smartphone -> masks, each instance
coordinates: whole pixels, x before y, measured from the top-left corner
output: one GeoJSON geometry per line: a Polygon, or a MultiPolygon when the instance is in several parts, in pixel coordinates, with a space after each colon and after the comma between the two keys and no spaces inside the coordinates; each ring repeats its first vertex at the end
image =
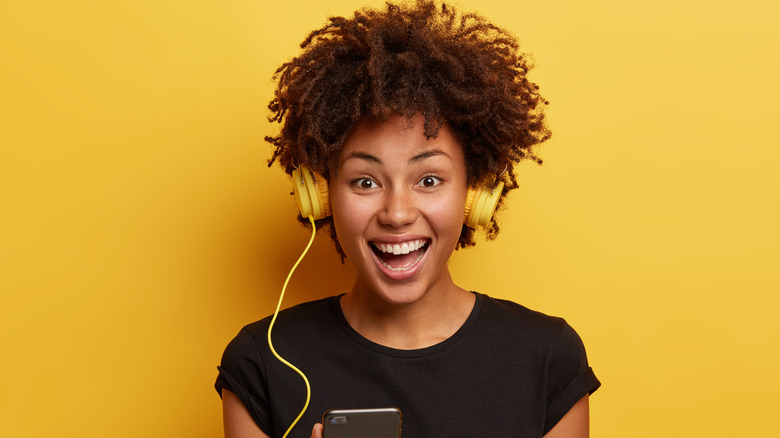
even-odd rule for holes
{"type": "Polygon", "coordinates": [[[323,438],[400,438],[401,432],[401,411],[396,408],[378,408],[376,409],[361,409],[329,410],[323,414],[323,438]]]}

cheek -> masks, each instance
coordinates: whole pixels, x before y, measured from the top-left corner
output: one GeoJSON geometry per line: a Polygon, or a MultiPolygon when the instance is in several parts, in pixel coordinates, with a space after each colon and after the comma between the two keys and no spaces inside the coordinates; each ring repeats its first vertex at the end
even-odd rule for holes
{"type": "Polygon", "coordinates": [[[334,224],[339,241],[343,248],[352,247],[355,245],[365,229],[368,218],[365,208],[361,208],[360,204],[355,202],[347,202],[343,197],[336,195],[332,201],[332,213],[334,224]]]}
{"type": "Polygon", "coordinates": [[[443,199],[439,202],[429,204],[429,219],[433,227],[442,233],[448,235],[454,235],[455,241],[459,238],[463,221],[463,217],[465,209],[465,196],[455,195],[447,199],[443,199]]]}

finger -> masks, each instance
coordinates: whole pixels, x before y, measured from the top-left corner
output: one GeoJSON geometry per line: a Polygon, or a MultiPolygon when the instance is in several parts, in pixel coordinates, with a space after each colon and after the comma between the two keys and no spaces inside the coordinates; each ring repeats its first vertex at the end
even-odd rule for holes
{"type": "Polygon", "coordinates": [[[322,424],[318,423],[314,425],[312,432],[311,438],[322,438],[322,428],[323,428],[322,424]]]}

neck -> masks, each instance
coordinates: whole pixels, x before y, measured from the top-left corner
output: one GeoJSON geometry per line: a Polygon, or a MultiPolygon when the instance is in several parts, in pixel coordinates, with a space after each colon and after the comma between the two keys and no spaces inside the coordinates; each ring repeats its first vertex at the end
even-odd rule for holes
{"type": "Polygon", "coordinates": [[[351,292],[341,298],[341,308],[348,322],[358,333],[375,343],[398,349],[420,349],[437,344],[452,336],[464,323],[472,311],[475,298],[473,294],[455,285],[447,274],[446,281],[421,293],[419,298],[410,302],[394,303],[382,298],[380,294],[362,286],[357,280],[351,292]]]}

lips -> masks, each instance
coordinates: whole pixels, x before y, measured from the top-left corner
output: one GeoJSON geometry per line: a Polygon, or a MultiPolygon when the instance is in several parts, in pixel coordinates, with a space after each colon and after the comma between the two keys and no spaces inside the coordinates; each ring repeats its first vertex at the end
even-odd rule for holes
{"type": "Polygon", "coordinates": [[[392,277],[397,277],[397,274],[411,273],[410,271],[416,266],[425,254],[427,250],[429,241],[423,239],[416,239],[402,242],[385,242],[371,241],[371,247],[377,260],[384,268],[390,272],[392,277]]]}

